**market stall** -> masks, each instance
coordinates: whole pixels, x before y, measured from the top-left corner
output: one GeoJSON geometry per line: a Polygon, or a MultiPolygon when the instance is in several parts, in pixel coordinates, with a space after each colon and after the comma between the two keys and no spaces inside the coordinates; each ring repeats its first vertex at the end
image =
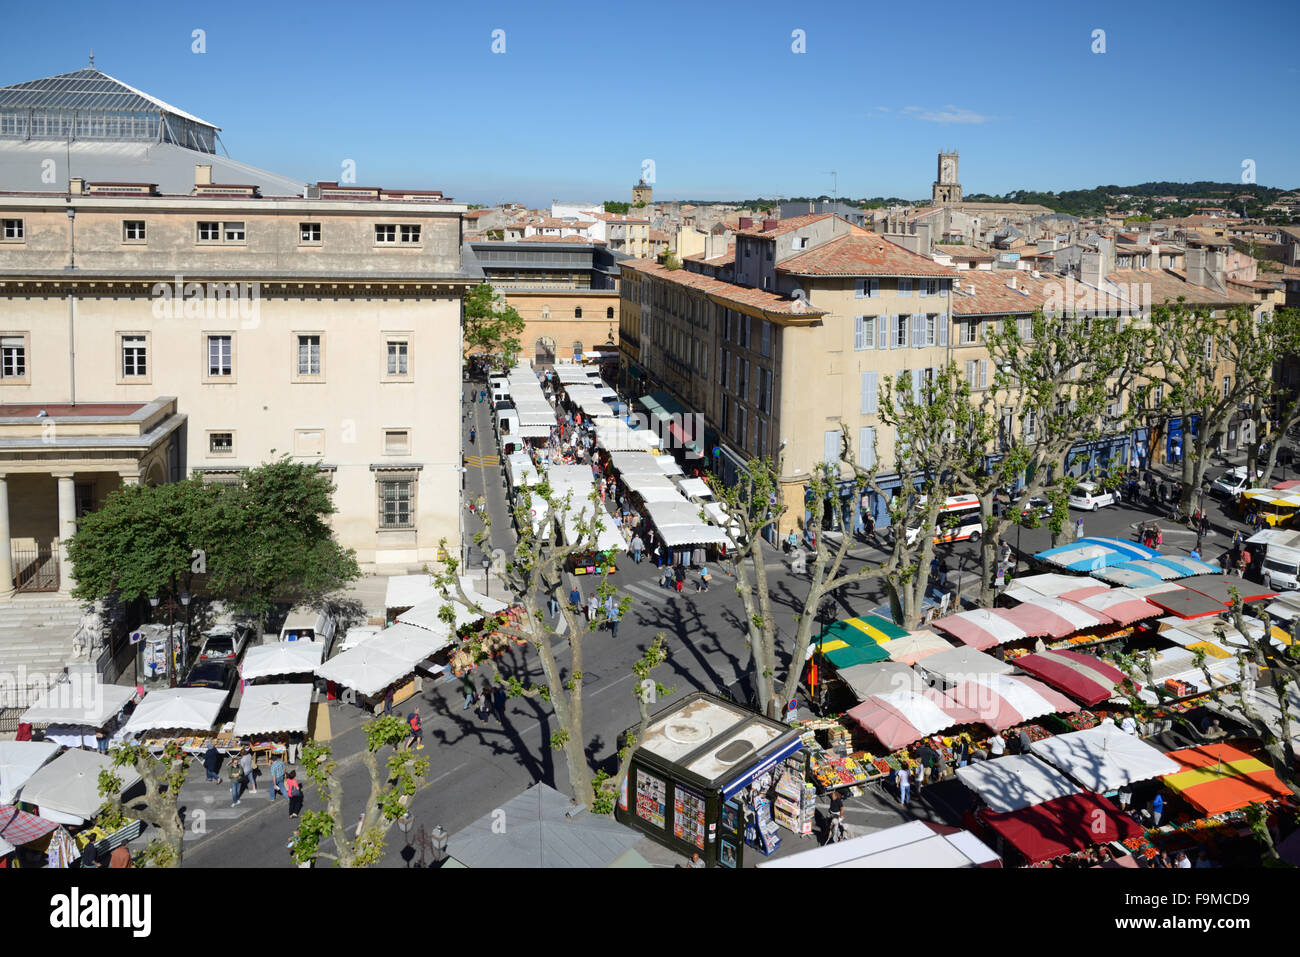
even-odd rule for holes
{"type": "Polygon", "coordinates": [[[1119,625],[1128,625],[1158,617],[1163,614],[1163,610],[1129,588],[1120,587],[1086,594],[1075,592],[1067,593],[1061,597],[1104,615],[1109,619],[1119,625]]]}
{"type": "Polygon", "coordinates": [[[235,720],[233,732],[236,737],[243,739],[277,738],[294,734],[305,734],[308,730],[313,691],[309,684],[268,684],[251,686],[245,690],[235,720]]]}
{"type": "Polygon", "coordinates": [[[612,453],[625,452],[635,452],[644,453],[661,445],[661,439],[653,430],[633,427],[623,420],[615,417],[599,417],[594,420],[597,446],[612,453]]]}
{"type": "Polygon", "coordinates": [[[1173,772],[1179,767],[1164,754],[1135,735],[1127,734],[1110,721],[1090,729],[1053,736],[1030,744],[1033,753],[1058,768],[1089,791],[1106,793],[1173,772]]]}
{"type": "MultiPolygon", "coordinates": [[[[1278,691],[1275,687],[1255,688],[1250,700],[1251,711],[1268,726],[1279,739],[1283,739],[1282,706],[1278,691]]],[[[1246,717],[1240,694],[1229,692],[1224,694],[1217,700],[1212,700],[1206,703],[1207,708],[1230,719],[1241,721],[1249,727],[1254,724],[1246,717]]],[[[1300,689],[1293,684],[1286,687],[1288,730],[1293,749],[1300,751],[1300,689]]]]}
{"type": "Polygon", "coordinates": [[[886,661],[849,666],[838,671],[838,676],[856,697],[858,701],[862,701],[874,694],[882,694],[897,690],[919,691],[924,689],[925,684],[921,676],[909,666],[896,662],[886,661]]]}
{"type": "Polygon", "coordinates": [[[773,811],[779,783],[788,778],[803,782],[803,761],[786,762],[803,747],[798,731],[715,697],[698,691],[652,716],[630,759],[628,771],[615,811],[618,820],[683,855],[699,853],[708,866],[741,867],[747,843],[768,855],[781,843],[773,811]]]}
{"type": "Polygon", "coordinates": [[[936,653],[950,649],[954,646],[946,639],[928,630],[920,630],[882,644],[881,648],[886,651],[891,660],[912,665],[936,653]]]}
{"type": "Polygon", "coordinates": [[[1231,605],[1235,594],[1244,603],[1249,603],[1277,598],[1278,590],[1264,584],[1256,583],[1242,577],[1222,575],[1216,568],[1215,574],[1199,576],[1194,579],[1182,582],[1183,588],[1199,593],[1219,602],[1224,608],[1231,605]]]}
{"type": "Polygon", "coordinates": [[[1032,558],[1039,562],[1077,572],[1086,573],[1126,562],[1157,557],[1159,552],[1135,542],[1106,537],[1085,537],[1076,541],[1044,550],[1035,554],[1032,558]]]}
{"type": "Polygon", "coordinates": [[[124,733],[138,737],[152,731],[167,730],[212,731],[231,693],[225,690],[196,687],[192,688],[179,687],[149,691],[124,725],[124,733]]]}
{"type": "Polygon", "coordinates": [[[1191,619],[1221,614],[1224,609],[1223,603],[1198,592],[1178,585],[1177,588],[1146,596],[1149,602],[1180,618],[1191,619]]]}
{"type": "Polygon", "coordinates": [[[1103,797],[1095,794],[1078,793],[1005,813],[984,811],[978,816],[993,832],[1032,864],[1052,859],[1097,845],[1141,837],[1144,829],[1103,797]]]}
{"type": "Polygon", "coordinates": [[[1221,569],[1208,563],[1185,556],[1163,555],[1158,554],[1150,558],[1121,563],[1091,572],[1092,577],[1119,586],[1137,586],[1159,581],[1169,581],[1183,579],[1193,576],[1218,574],[1221,569]]]}
{"type": "Polygon", "coordinates": [[[1046,597],[1061,597],[1067,593],[1077,593],[1090,587],[1105,592],[1110,587],[1075,575],[1067,575],[1056,573],[1041,573],[1014,579],[1003,591],[1002,595],[1020,602],[1046,597]]]}
{"type": "Polygon", "coordinates": [[[21,788],[18,798],[22,803],[37,806],[41,817],[63,824],[79,825],[94,817],[106,798],[99,793],[99,778],[102,771],[112,771],[122,782],[121,794],[135,786],[142,778],[131,766],[115,767],[111,757],[83,749],[68,749],[36,771],[21,788]]]}
{"type": "Polygon", "coordinates": [[[1008,675],[1014,672],[1013,666],[992,656],[979,651],[970,646],[950,647],[929,656],[916,666],[927,686],[943,691],[956,686],[963,681],[979,675],[1008,675]]]}
{"type": "Polygon", "coordinates": [[[105,684],[95,674],[74,676],[65,675],[22,714],[19,720],[35,727],[44,727],[43,739],[68,747],[97,747],[97,734],[102,734],[110,743],[122,736],[118,721],[119,715],[136,694],[135,687],[105,684]]]}
{"type": "Polygon", "coordinates": [[[849,711],[846,716],[868,731],[887,749],[891,751],[910,745],[924,737],[957,725],[979,722],[979,715],[938,691],[927,689],[922,691],[897,690],[881,695],[873,695],[849,711]]]}
{"type": "Polygon", "coordinates": [[[1113,624],[1110,618],[1103,612],[1088,608],[1074,602],[1058,598],[1043,597],[1030,600],[1004,611],[1004,617],[1022,630],[1028,638],[1040,637],[1060,639],[1079,632],[1113,624]]]}
{"type": "Polygon", "coordinates": [[[1039,681],[1018,675],[981,675],[964,681],[946,693],[947,697],[959,706],[975,714],[976,720],[998,732],[1047,714],[1074,712],[1081,710],[1079,705],[1039,681]]]}
{"type": "MultiPolygon", "coordinates": [[[[1212,690],[1224,688],[1241,681],[1240,662],[1233,656],[1220,658],[1211,653],[1213,649],[1206,649],[1204,665],[1197,664],[1196,646],[1184,647],[1176,646],[1154,652],[1151,656],[1150,676],[1154,684],[1143,687],[1138,696],[1144,702],[1151,705],[1169,704],[1198,698],[1212,690]],[[1162,688],[1167,696],[1162,699],[1155,688],[1162,688]],[[1209,672],[1210,683],[1206,682],[1205,671],[1209,672]]],[[[1180,711],[1186,708],[1175,708],[1180,711]]]]}
{"type": "Polygon", "coordinates": [[[363,699],[359,704],[376,712],[383,707],[385,692],[391,688],[393,704],[397,704],[418,693],[423,684],[415,673],[417,666],[432,671],[442,669],[429,662],[431,656],[452,644],[454,640],[446,633],[399,622],[363,644],[337,656],[316,669],[317,676],[342,687],[354,689],[363,699]]]}
{"type": "Polygon", "coordinates": [[[759,868],[942,868],[1001,867],[998,855],[970,832],[925,821],[910,821],[847,840],[760,863],[759,868]]]}
{"type": "Polygon", "coordinates": [[[21,810],[16,805],[0,805],[0,857],[24,845],[34,843],[49,835],[59,827],[59,823],[21,810]]]}
{"type": "Polygon", "coordinates": [[[1016,658],[1015,665],[1021,670],[1087,705],[1097,705],[1115,696],[1118,686],[1129,680],[1120,669],[1095,657],[1077,652],[1062,649],[1058,650],[1046,650],[1016,658]]]}
{"type": "Polygon", "coordinates": [[[1220,743],[1168,752],[1167,757],[1179,766],[1179,770],[1162,777],[1162,784],[1205,815],[1215,815],[1243,808],[1252,803],[1265,803],[1291,797],[1291,792],[1279,779],[1271,767],[1254,755],[1232,744],[1220,743]]]}
{"type": "Polygon", "coordinates": [[[0,805],[6,805],[12,802],[16,793],[33,774],[53,758],[60,746],[54,742],[18,741],[0,741],[0,805]]]}
{"type": "Polygon", "coordinates": [[[292,642],[279,642],[249,647],[240,666],[240,673],[243,680],[249,682],[264,678],[291,675],[313,675],[322,660],[324,649],[323,642],[296,641],[292,642]]]}
{"type": "Polygon", "coordinates": [[[1011,812],[1056,799],[1080,793],[1080,788],[1055,768],[1031,755],[1008,755],[997,759],[976,762],[956,770],[958,780],[976,795],[990,811],[997,813],[1011,812]]]}
{"type": "Polygon", "coordinates": [[[1009,609],[993,608],[958,612],[932,621],[930,627],[978,650],[984,650],[1004,643],[1018,641],[1027,637],[1026,632],[1006,616],[1009,609]]]}

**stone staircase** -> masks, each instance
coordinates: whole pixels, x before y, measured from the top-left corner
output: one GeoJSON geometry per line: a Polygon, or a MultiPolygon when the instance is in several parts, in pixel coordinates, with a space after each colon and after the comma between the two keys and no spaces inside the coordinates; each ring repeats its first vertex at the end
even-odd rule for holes
{"type": "Polygon", "coordinates": [[[72,658],[74,638],[85,613],[79,603],[55,593],[44,593],[36,595],[17,595],[10,601],[0,603],[0,677],[19,684],[36,679],[50,682],[63,671],[72,658]]]}

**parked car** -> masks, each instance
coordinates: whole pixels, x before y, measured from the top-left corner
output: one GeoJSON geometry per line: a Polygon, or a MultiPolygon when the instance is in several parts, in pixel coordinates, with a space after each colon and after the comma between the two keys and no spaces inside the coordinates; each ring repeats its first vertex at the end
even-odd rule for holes
{"type": "Polygon", "coordinates": [[[223,661],[233,663],[238,660],[252,634],[252,627],[240,624],[221,624],[203,633],[203,643],[198,657],[199,661],[223,661]]]}
{"type": "Polygon", "coordinates": [[[1091,482],[1080,482],[1068,496],[1068,503],[1071,508],[1096,511],[1101,507],[1113,505],[1116,499],[1112,492],[1102,489],[1098,484],[1091,482]]]}
{"type": "Polygon", "coordinates": [[[227,691],[231,691],[237,682],[238,674],[233,664],[217,661],[199,661],[190,671],[180,686],[195,688],[208,688],[227,691]]]}
{"type": "Polygon", "coordinates": [[[1217,477],[1211,484],[1211,495],[1218,498],[1233,500],[1239,497],[1241,493],[1252,487],[1252,480],[1245,466],[1238,466],[1226,470],[1217,477]]]}
{"type": "Polygon", "coordinates": [[[1049,500],[1042,496],[1033,496],[1021,507],[1021,518],[1026,521],[1036,519],[1040,521],[1045,520],[1052,514],[1053,506],[1049,500]]]}

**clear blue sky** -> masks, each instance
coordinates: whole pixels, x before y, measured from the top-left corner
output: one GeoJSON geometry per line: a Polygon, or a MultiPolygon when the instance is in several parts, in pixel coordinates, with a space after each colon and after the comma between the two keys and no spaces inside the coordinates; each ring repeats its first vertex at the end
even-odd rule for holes
{"type": "Polygon", "coordinates": [[[657,199],[829,194],[836,169],[840,195],[928,197],[940,147],[958,148],[966,192],[1078,188],[1159,180],[1240,181],[1242,160],[1254,159],[1260,184],[1300,187],[1300,133],[1295,120],[1300,3],[1272,0],[1231,7],[1211,2],[1002,5],[951,3],[625,2],[358,3],[329,0],[307,4],[222,2],[187,10],[168,2],[9,4],[0,85],[80,69],[93,46],[97,68],[218,125],[232,157],[309,181],[338,179],[343,160],[355,160],[359,184],[436,188],[469,202],[627,199],[647,157],[655,162],[657,199]],[[195,29],[206,30],[206,54],[191,52],[195,29]],[[1105,53],[1092,53],[1093,30],[1105,30],[1105,53]],[[493,30],[504,30],[505,53],[492,53],[493,30]],[[804,30],[806,53],[792,53],[794,30],[804,30]]]}

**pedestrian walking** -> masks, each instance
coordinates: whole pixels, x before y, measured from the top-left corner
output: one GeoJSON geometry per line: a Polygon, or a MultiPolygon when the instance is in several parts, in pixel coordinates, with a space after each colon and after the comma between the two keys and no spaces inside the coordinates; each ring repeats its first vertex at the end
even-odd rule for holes
{"type": "Polygon", "coordinates": [[[580,612],[583,606],[581,592],[576,582],[572,584],[569,596],[569,603],[573,612],[580,612]]]}
{"type": "Polygon", "coordinates": [[[908,769],[904,766],[897,771],[896,775],[899,791],[899,800],[901,805],[906,805],[910,802],[911,788],[911,781],[908,769]]]}
{"type": "Polygon", "coordinates": [[[470,444],[475,444],[476,434],[476,426],[471,425],[469,432],[469,440],[470,444]]]}
{"type": "Polygon", "coordinates": [[[680,561],[674,567],[674,575],[675,589],[678,594],[683,593],[686,575],[684,567],[680,561]]]}
{"type": "Polygon", "coordinates": [[[410,732],[408,739],[408,745],[416,749],[423,749],[423,734],[421,721],[418,707],[414,707],[408,717],[407,721],[410,732]]]}
{"type": "Polygon", "coordinates": [[[203,760],[205,771],[205,781],[221,784],[221,779],[218,774],[221,758],[220,754],[213,743],[209,743],[209,745],[203,756],[203,760]]]}
{"type": "Polygon", "coordinates": [[[394,691],[391,686],[386,689],[384,700],[384,715],[386,716],[391,715],[393,711],[394,695],[394,691]]]}
{"type": "Polygon", "coordinates": [[[644,550],[644,543],[642,539],[639,535],[634,535],[631,545],[632,556],[635,564],[639,565],[642,559],[642,555],[644,550]]]}
{"type": "Polygon", "coordinates": [[[1151,803],[1151,810],[1153,827],[1158,827],[1162,818],[1164,807],[1164,803],[1162,795],[1157,793],[1151,803]]]}
{"type": "Polygon", "coordinates": [[[1084,538],[1084,522],[1082,518],[1079,518],[1076,523],[1075,534],[1075,539],[1076,541],[1084,538]]]}
{"type": "Polygon", "coordinates": [[[271,802],[275,802],[277,798],[277,794],[285,794],[285,781],[287,769],[283,760],[277,756],[270,766],[271,793],[270,798],[271,802]]]}
{"type": "Polygon", "coordinates": [[[250,749],[245,749],[239,760],[240,765],[243,776],[246,780],[248,790],[252,793],[257,793],[256,782],[256,772],[252,755],[250,749]]]}
{"type": "Polygon", "coordinates": [[[493,707],[497,714],[498,720],[504,721],[505,713],[505,709],[508,697],[508,693],[504,685],[497,685],[493,697],[493,707]]]}
{"type": "Polygon", "coordinates": [[[462,710],[468,710],[474,702],[476,696],[476,692],[472,678],[467,674],[463,680],[463,694],[464,700],[462,710]]]}
{"type": "Polygon", "coordinates": [[[296,771],[289,771],[285,783],[289,804],[290,818],[297,818],[302,807],[302,785],[296,780],[296,771]]]}
{"type": "Polygon", "coordinates": [[[238,806],[243,789],[243,784],[242,769],[238,760],[231,762],[230,769],[230,782],[232,802],[232,807],[238,806]]]}
{"type": "Polygon", "coordinates": [[[706,565],[701,567],[699,575],[699,581],[697,585],[697,591],[708,592],[711,581],[711,575],[706,565]]]}
{"type": "Polygon", "coordinates": [[[616,603],[608,611],[608,620],[612,638],[617,639],[620,620],[620,612],[616,603]]]}
{"type": "Polygon", "coordinates": [[[587,617],[589,624],[594,624],[598,614],[599,608],[599,600],[594,591],[589,597],[587,605],[587,617]]]}
{"type": "Polygon", "coordinates": [[[480,690],[476,709],[481,721],[486,721],[491,712],[491,694],[488,682],[485,679],[480,690]]]}

